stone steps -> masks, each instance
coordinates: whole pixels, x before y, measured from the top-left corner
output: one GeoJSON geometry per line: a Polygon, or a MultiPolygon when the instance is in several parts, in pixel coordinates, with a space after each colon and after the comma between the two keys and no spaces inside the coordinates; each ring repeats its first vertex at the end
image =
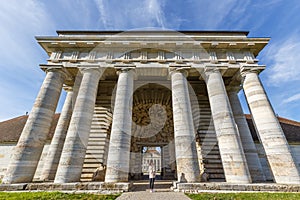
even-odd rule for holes
{"type": "Polygon", "coordinates": [[[206,169],[206,172],[210,174],[214,174],[212,173],[217,174],[224,174],[224,170],[222,169],[206,169]]]}
{"type": "Polygon", "coordinates": [[[225,177],[220,154],[217,140],[215,130],[212,122],[212,118],[208,98],[198,97],[198,99],[200,110],[200,119],[198,127],[197,134],[198,139],[197,140],[201,149],[202,161],[205,171],[209,176],[209,182],[225,182],[225,177]]]}
{"type": "Polygon", "coordinates": [[[89,164],[89,163],[93,164],[94,163],[103,162],[103,158],[99,158],[101,157],[97,158],[93,157],[95,158],[87,158],[86,156],[85,161],[84,165],[85,164],[89,164]]]}
{"type": "MultiPolygon", "coordinates": [[[[97,100],[92,121],[87,149],[82,171],[81,177],[81,181],[91,181],[94,173],[101,163],[105,164],[107,156],[108,151],[109,139],[110,128],[112,120],[112,115],[110,111],[106,108],[102,106],[96,105],[100,102],[106,102],[101,100],[101,101],[97,100]]],[[[98,99],[103,97],[98,95],[98,99]]]]}
{"type": "Polygon", "coordinates": [[[82,173],[86,173],[84,174],[89,173],[90,173],[92,176],[95,170],[98,166],[99,165],[96,165],[89,167],[89,165],[85,165],[85,166],[82,171],[82,173]]]}

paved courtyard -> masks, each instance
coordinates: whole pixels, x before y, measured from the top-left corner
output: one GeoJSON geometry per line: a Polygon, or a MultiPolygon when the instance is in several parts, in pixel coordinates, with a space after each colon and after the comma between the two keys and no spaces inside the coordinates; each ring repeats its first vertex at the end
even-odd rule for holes
{"type": "Polygon", "coordinates": [[[181,200],[190,199],[184,193],[178,192],[174,192],[170,189],[172,185],[172,181],[167,181],[157,180],[155,183],[155,191],[152,193],[150,193],[148,181],[145,180],[143,181],[134,182],[133,185],[132,192],[123,193],[120,197],[117,198],[117,200],[145,200],[149,199],[162,200],[181,200]]]}
{"type": "Polygon", "coordinates": [[[139,191],[137,192],[133,192],[123,193],[119,198],[118,196],[117,200],[146,200],[150,199],[161,200],[187,200],[191,199],[187,197],[184,193],[178,192],[157,192],[151,193],[148,191],[139,191]]]}

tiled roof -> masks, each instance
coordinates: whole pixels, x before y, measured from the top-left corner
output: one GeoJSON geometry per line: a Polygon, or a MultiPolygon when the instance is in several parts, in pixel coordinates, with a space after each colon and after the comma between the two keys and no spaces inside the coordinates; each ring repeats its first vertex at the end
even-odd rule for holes
{"type": "MultiPolygon", "coordinates": [[[[0,142],[14,142],[18,141],[19,138],[23,129],[28,118],[28,115],[24,115],[6,121],[0,122],[0,142]]],[[[50,131],[48,135],[47,139],[51,139],[54,133],[57,122],[60,114],[55,114],[54,117],[54,119],[52,123],[50,131]]]]}
{"type": "MultiPolygon", "coordinates": [[[[278,119],[283,130],[288,141],[289,142],[300,142],[300,122],[295,121],[280,117],[278,117],[278,119]]],[[[246,116],[247,122],[253,138],[254,138],[255,141],[258,141],[258,139],[253,122],[251,117],[252,116],[248,114],[244,115],[246,116]]]]}

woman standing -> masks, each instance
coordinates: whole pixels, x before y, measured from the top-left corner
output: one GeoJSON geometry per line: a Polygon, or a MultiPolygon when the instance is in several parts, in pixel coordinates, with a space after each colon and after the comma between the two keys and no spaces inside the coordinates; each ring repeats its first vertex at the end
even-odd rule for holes
{"type": "Polygon", "coordinates": [[[149,167],[148,172],[149,170],[149,174],[150,188],[150,192],[154,192],[154,183],[156,174],[156,170],[154,164],[153,165],[153,160],[150,160],[149,167]]]}

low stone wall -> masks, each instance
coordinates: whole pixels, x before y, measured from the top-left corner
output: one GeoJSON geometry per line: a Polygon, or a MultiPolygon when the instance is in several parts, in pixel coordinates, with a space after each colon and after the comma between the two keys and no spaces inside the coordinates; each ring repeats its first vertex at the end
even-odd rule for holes
{"type": "MultiPolygon", "coordinates": [[[[12,153],[14,148],[16,145],[16,143],[3,143],[5,144],[0,144],[0,180],[2,179],[6,172],[11,157],[11,153],[12,153]]],[[[49,146],[48,142],[44,147],[40,160],[38,164],[36,172],[34,176],[34,180],[39,180],[42,170],[45,158],[47,154],[49,146]]]]}
{"type": "Polygon", "coordinates": [[[112,194],[117,193],[128,192],[132,186],[132,183],[116,183],[94,182],[88,182],[84,183],[82,182],[79,182],[75,183],[66,183],[62,184],[50,183],[34,183],[12,184],[0,184],[0,191],[54,191],[81,191],[85,190],[92,191],[96,191],[99,193],[112,194]]]}
{"type": "Polygon", "coordinates": [[[245,191],[261,192],[265,191],[276,192],[300,192],[300,185],[284,184],[265,183],[257,184],[233,184],[227,183],[223,182],[225,183],[174,183],[174,187],[175,185],[174,191],[180,192],[191,193],[200,193],[204,191],[210,190],[223,191],[245,191]]]}
{"type": "MultiPolygon", "coordinates": [[[[11,184],[0,184],[0,191],[53,191],[86,192],[86,191],[107,194],[114,194],[119,193],[126,192],[130,191],[133,187],[133,183],[116,183],[94,182],[79,182],[75,183],[67,183],[63,184],[47,183],[33,183],[11,184]]],[[[200,193],[206,191],[215,191],[238,192],[300,192],[300,185],[274,184],[241,184],[219,183],[178,183],[174,182],[173,190],[177,192],[192,193],[200,193]]]]}

